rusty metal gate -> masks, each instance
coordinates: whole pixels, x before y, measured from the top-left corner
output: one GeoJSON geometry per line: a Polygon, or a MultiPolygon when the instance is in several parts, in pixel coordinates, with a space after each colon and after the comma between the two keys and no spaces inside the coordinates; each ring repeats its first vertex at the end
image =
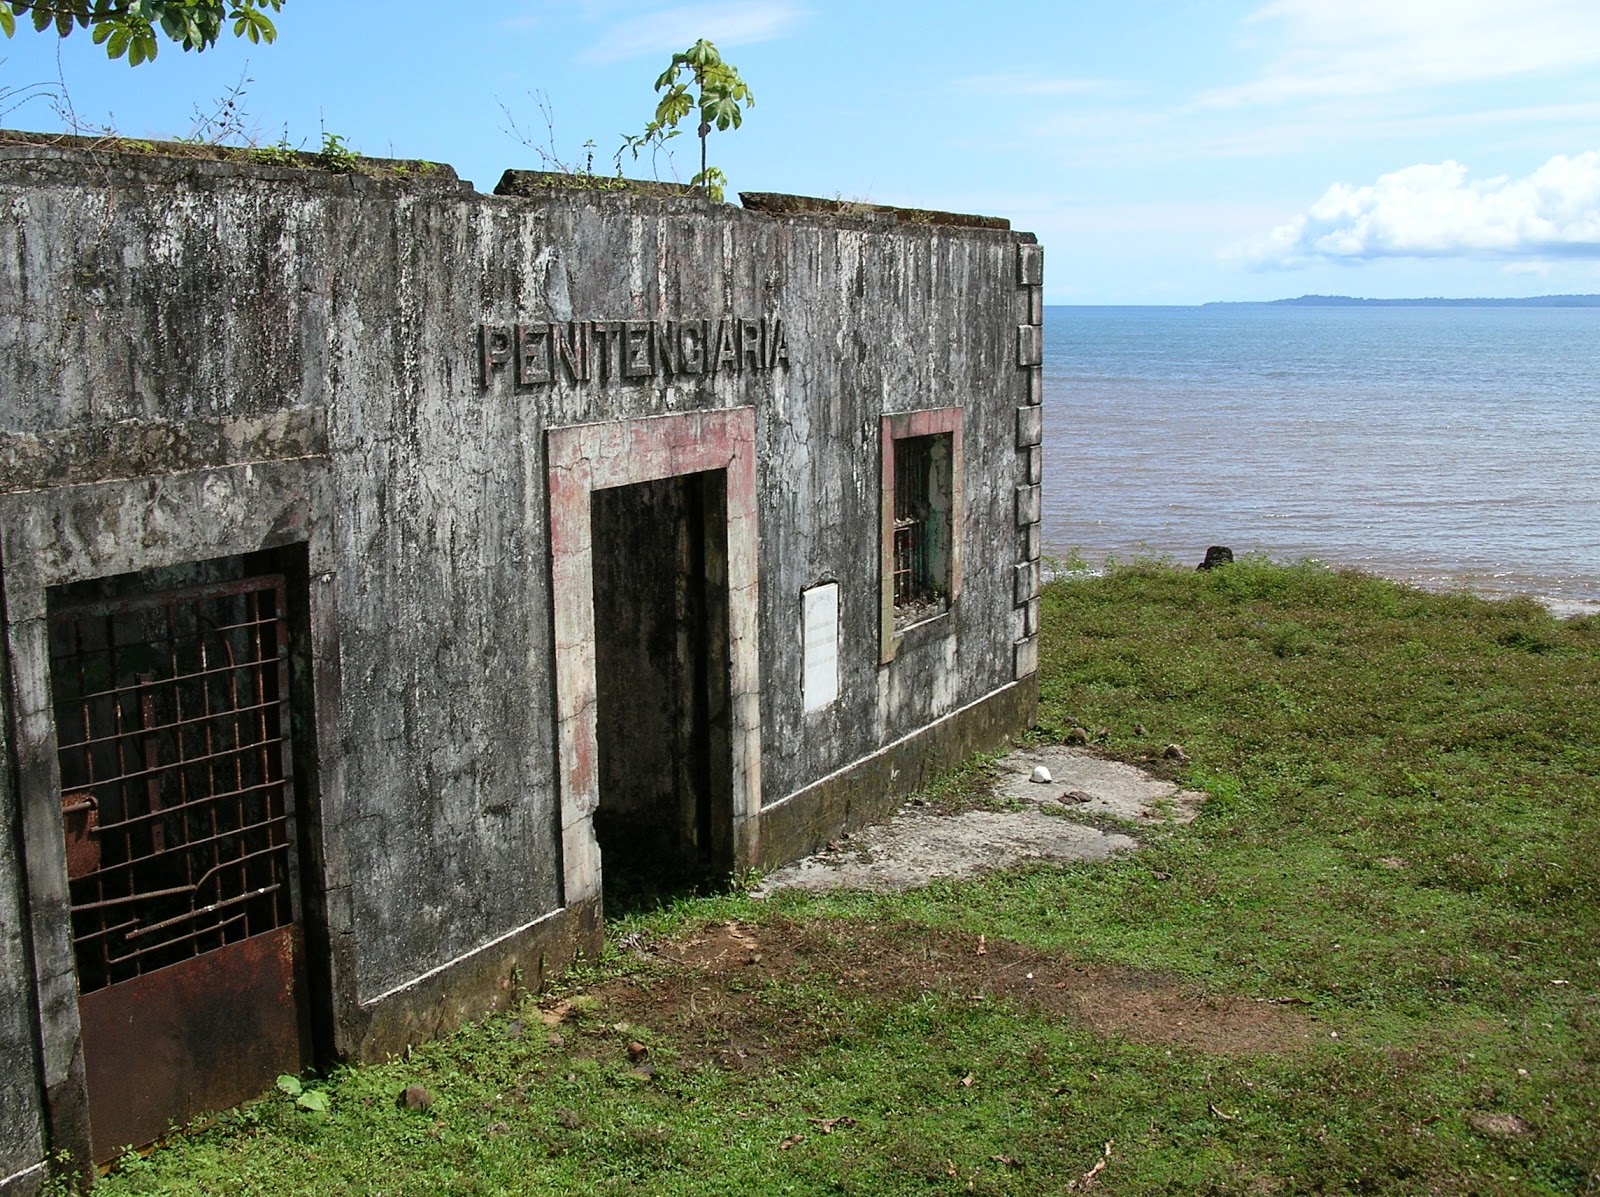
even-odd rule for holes
{"type": "Polygon", "coordinates": [[[196,1114],[232,1106],[267,1089],[278,1072],[299,1072],[309,1064],[309,1029],[295,856],[285,584],[282,576],[263,576],[51,609],[51,678],[62,788],[61,805],[94,1154],[103,1162],[127,1145],[144,1145],[196,1114]]]}

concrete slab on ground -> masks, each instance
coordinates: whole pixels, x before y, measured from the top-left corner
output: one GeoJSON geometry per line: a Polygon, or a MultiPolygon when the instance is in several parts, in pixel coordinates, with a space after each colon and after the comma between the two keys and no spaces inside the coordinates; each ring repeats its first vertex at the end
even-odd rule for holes
{"type": "Polygon", "coordinates": [[[1034,860],[1066,861],[1099,860],[1137,850],[1139,828],[1192,821],[1207,796],[1155,777],[1137,767],[1103,759],[1082,748],[1053,746],[1015,750],[999,761],[991,792],[1015,805],[1010,809],[985,809],[945,815],[910,802],[889,821],[840,838],[822,852],[770,873],[753,892],[758,896],[784,889],[820,891],[842,888],[883,891],[911,888],[941,878],[968,878],[1034,860]],[[1031,780],[1041,765],[1051,776],[1049,783],[1031,780]]]}

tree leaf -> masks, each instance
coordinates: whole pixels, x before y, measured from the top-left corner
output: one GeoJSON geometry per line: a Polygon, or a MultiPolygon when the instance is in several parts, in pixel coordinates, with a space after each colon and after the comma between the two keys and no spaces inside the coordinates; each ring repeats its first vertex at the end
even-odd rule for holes
{"type": "Polygon", "coordinates": [[[325,1090],[308,1090],[300,1095],[295,1102],[297,1106],[306,1110],[322,1113],[328,1112],[330,1108],[330,1102],[325,1090]]]}
{"type": "Polygon", "coordinates": [[[290,1074],[280,1074],[276,1081],[276,1087],[282,1092],[291,1097],[300,1097],[303,1092],[303,1084],[299,1078],[290,1074]]]}
{"type": "Polygon", "coordinates": [[[107,47],[108,58],[126,57],[132,66],[156,59],[163,39],[180,45],[187,51],[200,51],[215,46],[229,17],[234,21],[233,33],[256,44],[275,41],[276,28],[260,9],[281,10],[283,0],[0,0],[0,30],[11,36],[18,16],[26,15],[37,32],[53,31],[63,39],[78,27],[90,28],[94,43],[107,47]]]}

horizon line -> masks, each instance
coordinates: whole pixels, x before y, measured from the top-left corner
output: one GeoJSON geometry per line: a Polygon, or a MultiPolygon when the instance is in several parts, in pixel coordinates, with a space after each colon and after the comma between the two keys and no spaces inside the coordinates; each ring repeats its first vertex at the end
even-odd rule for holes
{"type": "Polygon", "coordinates": [[[1311,293],[1293,297],[1258,300],[1208,300],[1185,302],[1128,302],[1052,301],[1045,303],[1047,307],[1172,307],[1244,306],[1544,306],[1555,307],[1600,307],[1600,293],[1560,293],[1531,296],[1461,296],[1362,297],[1311,293]]]}

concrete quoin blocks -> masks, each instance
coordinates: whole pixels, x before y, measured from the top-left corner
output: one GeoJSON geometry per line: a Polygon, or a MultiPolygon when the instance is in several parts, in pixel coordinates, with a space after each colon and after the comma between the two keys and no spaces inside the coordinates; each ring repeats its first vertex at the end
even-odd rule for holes
{"type": "Polygon", "coordinates": [[[1021,559],[1015,591],[1016,605],[1023,613],[1018,621],[1021,633],[1014,647],[1014,676],[1019,679],[1036,674],[1038,659],[1038,562],[1041,552],[1043,440],[1042,397],[1043,330],[1043,250],[1036,244],[1018,244],[1016,280],[1023,294],[1026,322],[1017,328],[1017,364],[1025,372],[1027,403],[1016,410],[1016,442],[1022,482],[1016,490],[1015,515],[1021,559]]]}

